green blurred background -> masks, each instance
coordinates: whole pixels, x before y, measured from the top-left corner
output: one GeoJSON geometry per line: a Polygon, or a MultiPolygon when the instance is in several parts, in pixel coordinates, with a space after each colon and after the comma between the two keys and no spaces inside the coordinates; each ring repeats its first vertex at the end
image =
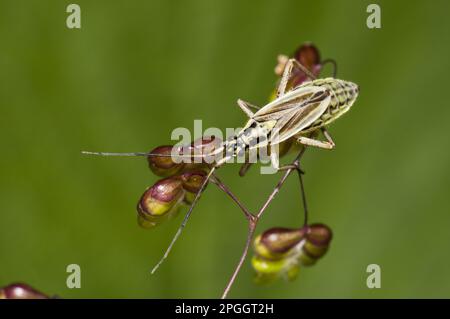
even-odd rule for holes
{"type": "MultiPolygon", "coordinates": [[[[0,1],[0,134],[1,138],[0,177],[0,286],[22,280],[45,292],[68,298],[194,298],[219,297],[237,262],[245,240],[246,225],[236,206],[214,187],[209,187],[170,257],[154,277],[150,273],[181,221],[180,217],[150,231],[137,227],[135,205],[145,188],[156,181],[142,158],[96,158],[79,155],[81,150],[118,151],[144,151],[169,142],[173,127],[193,127],[193,119],[202,119],[205,127],[235,127],[244,124],[245,117],[234,102],[239,97],[260,105],[265,102],[276,80],[273,70],[278,53],[292,53],[299,44],[309,40],[318,46],[323,56],[338,60],[338,77],[359,83],[362,92],[352,111],[329,129],[337,145],[336,151],[308,150],[303,162],[312,221],[330,224],[335,236],[328,254],[314,268],[302,269],[298,279],[291,283],[280,281],[271,286],[254,286],[251,266],[247,260],[229,297],[274,297],[278,298],[341,297],[383,298],[450,297],[450,238],[448,120],[450,113],[446,96],[448,90],[450,7],[449,1],[378,1],[382,11],[382,29],[371,30],[366,27],[366,6],[373,1],[196,1],[75,1],[81,6],[82,30],[70,30],[65,26],[67,1],[0,1]],[[366,288],[366,267],[373,262],[382,267],[382,289],[366,288]],[[82,289],[66,288],[67,264],[78,263],[82,270],[82,289]]],[[[244,180],[237,175],[238,165],[230,165],[218,171],[223,180],[255,211],[276,183],[277,176],[262,175],[254,168],[244,180]]],[[[292,178],[269,208],[257,231],[275,226],[298,227],[303,220],[296,178],[292,178]]]]}

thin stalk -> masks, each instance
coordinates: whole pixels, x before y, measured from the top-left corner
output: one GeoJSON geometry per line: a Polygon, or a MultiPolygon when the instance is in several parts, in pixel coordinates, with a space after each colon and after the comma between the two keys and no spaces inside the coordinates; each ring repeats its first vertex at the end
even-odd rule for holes
{"type": "Polygon", "coordinates": [[[233,200],[240,208],[243,212],[247,220],[251,220],[254,216],[253,215],[232,192],[218,177],[215,173],[210,181],[212,182],[217,186],[233,200]]]}
{"type": "MultiPolygon", "coordinates": [[[[238,263],[229,280],[221,297],[222,299],[226,298],[238,275],[248,254],[248,252],[252,242],[255,230],[260,219],[265,211],[269,205],[273,200],[280,190],[291,173],[295,170],[300,171],[294,167],[298,168],[300,160],[304,153],[307,147],[303,147],[295,159],[292,164],[293,166],[292,168],[288,168],[282,176],[273,190],[261,208],[256,215],[250,215],[254,218],[249,219],[247,238],[244,248],[238,263]]],[[[303,190],[303,184],[301,184],[303,190]]],[[[305,193],[302,191],[303,195],[305,193]]]]}
{"type": "Polygon", "coordinates": [[[303,206],[304,212],[304,219],[303,226],[306,226],[308,223],[308,208],[307,203],[306,196],[303,179],[303,174],[299,171],[297,171],[298,173],[299,180],[300,184],[302,199],[303,206]]]}

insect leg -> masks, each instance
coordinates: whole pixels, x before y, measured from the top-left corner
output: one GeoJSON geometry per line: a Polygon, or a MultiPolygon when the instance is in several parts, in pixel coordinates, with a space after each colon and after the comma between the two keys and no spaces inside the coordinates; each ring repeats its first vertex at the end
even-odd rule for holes
{"type": "Polygon", "coordinates": [[[260,108],[256,106],[251,104],[251,103],[244,101],[238,98],[237,103],[239,106],[249,118],[252,118],[254,114],[251,110],[251,109],[255,109],[257,110],[260,108]]]}
{"type": "Polygon", "coordinates": [[[283,165],[278,168],[278,171],[284,171],[289,169],[293,169],[297,171],[298,171],[298,173],[302,175],[306,173],[301,169],[299,165],[295,163],[292,164],[289,164],[283,165]]]}
{"type": "Polygon", "coordinates": [[[296,59],[292,59],[295,67],[299,68],[299,69],[303,72],[312,80],[318,79],[317,78],[309,69],[304,66],[298,61],[296,59]]]}
{"type": "Polygon", "coordinates": [[[322,141],[307,137],[301,136],[296,140],[300,143],[300,144],[317,147],[325,149],[333,149],[335,146],[334,142],[332,140],[330,141],[326,135],[327,141],[322,141]]]}
{"type": "Polygon", "coordinates": [[[244,163],[241,167],[239,171],[239,175],[242,177],[244,177],[249,169],[253,163],[244,163]]]}
{"type": "Polygon", "coordinates": [[[285,67],[280,83],[277,90],[277,97],[284,95],[286,90],[287,84],[291,76],[292,70],[294,66],[298,68],[303,72],[310,78],[314,80],[316,78],[308,69],[295,59],[289,59],[285,67]]]}
{"type": "Polygon", "coordinates": [[[200,189],[197,193],[190,207],[184,218],[182,223],[179,227],[170,244],[166,250],[163,256],[160,260],[154,267],[151,272],[152,275],[159,267],[167,257],[169,254],[173,246],[181,234],[182,231],[186,225],[190,216],[200,197],[207,185],[209,180],[213,174],[216,168],[217,167],[213,167],[209,172],[200,188],[200,189]]]}
{"type": "Polygon", "coordinates": [[[323,134],[327,140],[334,149],[335,145],[335,144],[331,136],[325,127],[321,128],[321,130],[323,134]]]}
{"type": "Polygon", "coordinates": [[[276,96],[279,97],[284,95],[288,81],[290,78],[292,71],[293,63],[292,61],[296,59],[289,59],[284,68],[283,74],[278,87],[276,96]]]}
{"type": "Polygon", "coordinates": [[[280,166],[279,163],[279,153],[277,152],[271,152],[270,157],[271,163],[274,169],[277,170],[278,170],[280,166]]]}

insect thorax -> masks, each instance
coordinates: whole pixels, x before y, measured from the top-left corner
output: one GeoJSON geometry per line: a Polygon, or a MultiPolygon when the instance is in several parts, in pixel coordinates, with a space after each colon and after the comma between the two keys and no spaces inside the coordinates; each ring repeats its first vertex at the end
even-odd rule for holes
{"type": "Polygon", "coordinates": [[[222,160],[218,162],[218,166],[229,160],[234,157],[243,157],[248,156],[248,150],[255,150],[259,148],[267,146],[271,128],[272,128],[274,123],[268,122],[260,123],[254,120],[250,120],[245,127],[237,134],[225,141],[222,146],[221,151],[223,156],[222,160]]]}
{"type": "Polygon", "coordinates": [[[356,99],[358,95],[359,90],[357,85],[351,82],[332,78],[327,78],[323,79],[318,79],[301,85],[311,85],[325,87],[330,93],[331,98],[329,106],[321,116],[307,128],[302,131],[302,133],[307,133],[329,124],[348,111],[356,99]]]}

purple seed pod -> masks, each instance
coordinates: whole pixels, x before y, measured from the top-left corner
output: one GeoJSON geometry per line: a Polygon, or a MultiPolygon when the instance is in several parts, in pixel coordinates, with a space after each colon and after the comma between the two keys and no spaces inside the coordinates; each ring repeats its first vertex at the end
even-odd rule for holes
{"type": "Polygon", "coordinates": [[[332,233],[331,229],[327,226],[323,224],[312,224],[304,228],[306,231],[306,241],[302,248],[302,253],[299,258],[300,258],[300,263],[304,266],[309,266],[315,264],[317,260],[324,256],[328,249],[332,238],[332,233]]]}
{"type": "Polygon", "coordinates": [[[294,229],[277,227],[267,230],[255,239],[254,244],[255,252],[260,256],[267,259],[281,259],[284,255],[288,254],[290,250],[296,246],[305,236],[307,230],[303,228],[298,229],[294,229]]]}
{"type": "MultiPolygon", "coordinates": [[[[158,176],[165,177],[171,176],[179,173],[183,168],[185,164],[181,162],[179,163],[174,162],[171,157],[157,157],[151,156],[147,157],[148,165],[151,170],[154,174],[158,176]]],[[[170,155],[174,146],[168,145],[163,145],[156,148],[150,151],[150,153],[166,155],[170,155]]]]}
{"type": "Polygon", "coordinates": [[[22,283],[15,283],[4,287],[0,289],[0,299],[49,299],[49,297],[41,292],[36,290],[30,286],[26,284],[22,283]]]}
{"type": "Polygon", "coordinates": [[[145,228],[150,228],[160,224],[163,221],[175,215],[180,205],[184,198],[185,193],[182,180],[177,177],[171,177],[160,180],[151,187],[147,189],[141,197],[137,205],[138,217],[138,223],[145,228]]]}
{"type": "Polygon", "coordinates": [[[285,279],[292,280],[296,277],[300,266],[310,266],[316,263],[327,252],[332,236],[331,228],[323,224],[312,224],[297,229],[285,228],[271,228],[255,238],[254,243],[254,248],[255,254],[252,260],[252,265],[256,273],[256,280],[261,283],[273,281],[280,277],[284,277],[285,279]]]}
{"type": "Polygon", "coordinates": [[[311,67],[315,65],[319,65],[321,62],[320,54],[319,51],[316,46],[315,46],[311,43],[304,43],[297,49],[293,55],[293,59],[294,58],[302,64],[307,67],[311,67]]]}
{"type": "Polygon", "coordinates": [[[187,163],[185,167],[184,172],[194,170],[209,170],[208,164],[214,164],[215,158],[214,151],[220,148],[222,144],[222,140],[214,136],[204,136],[194,141],[188,146],[183,148],[183,154],[188,155],[193,155],[191,163],[187,163]]]}
{"type": "MultiPolygon", "coordinates": [[[[205,136],[183,147],[180,147],[176,154],[187,156],[192,155],[192,158],[187,157],[175,162],[171,157],[164,156],[164,157],[151,156],[147,157],[148,165],[152,172],[157,176],[166,177],[172,176],[189,171],[196,171],[201,170],[206,171],[210,170],[208,164],[213,164],[215,159],[214,155],[214,151],[220,147],[222,143],[222,140],[213,136],[211,137],[205,136]]],[[[170,145],[163,145],[151,150],[150,153],[156,154],[167,155],[171,155],[174,146],[170,145]]]]}
{"type": "Polygon", "coordinates": [[[186,204],[191,204],[196,194],[197,194],[205,180],[207,174],[203,171],[197,171],[193,172],[186,172],[179,176],[183,184],[183,189],[186,191],[184,200],[186,204]]]}
{"type": "MultiPolygon", "coordinates": [[[[313,44],[309,43],[305,43],[298,48],[294,53],[293,57],[309,70],[316,76],[318,76],[322,68],[320,55],[319,51],[313,44]]],[[[307,75],[303,72],[297,68],[294,68],[292,78],[290,82],[290,86],[295,87],[301,84],[308,79],[307,75]]]]}

